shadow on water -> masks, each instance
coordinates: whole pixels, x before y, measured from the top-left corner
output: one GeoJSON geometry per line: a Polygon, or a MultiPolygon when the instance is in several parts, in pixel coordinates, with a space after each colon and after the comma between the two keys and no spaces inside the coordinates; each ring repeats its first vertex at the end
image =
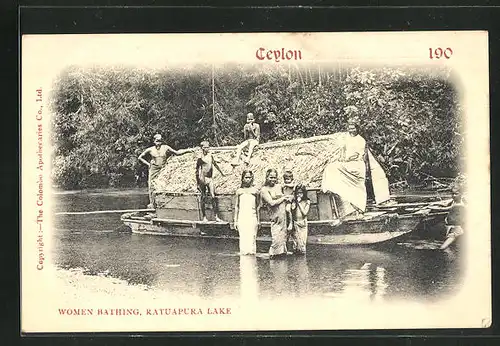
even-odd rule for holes
{"type": "Polygon", "coordinates": [[[101,189],[99,190],[58,192],[54,194],[55,202],[55,212],[73,212],[84,211],[107,210],[112,210],[140,208],[145,208],[148,203],[147,189],[101,189]]]}
{"type": "MultiPolygon", "coordinates": [[[[328,299],[352,299],[358,301],[371,301],[400,299],[423,300],[436,300],[452,292],[460,283],[460,248],[455,246],[447,252],[439,251],[437,241],[409,240],[371,247],[330,247],[322,245],[309,245],[307,256],[292,256],[279,260],[270,260],[262,256],[238,256],[238,241],[231,240],[180,238],[141,235],[125,232],[117,214],[101,214],[97,215],[57,215],[56,220],[55,254],[56,264],[64,268],[82,268],[88,273],[94,275],[98,274],[127,280],[131,284],[142,284],[174,293],[191,294],[207,298],[230,296],[243,298],[249,302],[264,297],[305,297],[316,296],[328,299]]],[[[99,210],[95,207],[109,207],[105,202],[111,198],[124,200],[122,204],[115,201],[110,209],[143,208],[148,196],[130,190],[128,194],[66,194],[56,195],[60,210],[99,210]],[[74,196],[79,196],[75,201],[69,202],[74,196]]],[[[267,253],[268,245],[258,243],[258,252],[267,253]]]]}

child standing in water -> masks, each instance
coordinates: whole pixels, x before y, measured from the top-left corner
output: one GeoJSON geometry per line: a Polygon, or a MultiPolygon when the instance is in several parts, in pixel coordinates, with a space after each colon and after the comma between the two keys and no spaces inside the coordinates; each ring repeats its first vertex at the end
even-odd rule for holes
{"type": "Polygon", "coordinates": [[[458,188],[453,188],[452,193],[453,200],[451,209],[445,219],[445,223],[447,231],[446,235],[446,239],[440,247],[440,249],[444,250],[448,248],[458,237],[464,234],[463,226],[464,226],[465,205],[464,201],[464,197],[461,193],[458,188]]]}
{"type": "Polygon", "coordinates": [[[254,177],[253,172],[249,170],[243,170],[241,178],[241,187],[236,191],[234,215],[234,225],[239,234],[239,241],[240,255],[254,255],[256,252],[256,240],[259,221],[259,214],[258,210],[259,204],[259,192],[253,185],[254,177]]]}
{"type": "Polygon", "coordinates": [[[308,233],[307,218],[308,213],[310,208],[310,201],[307,195],[307,190],[305,186],[300,184],[295,187],[294,194],[294,200],[291,205],[292,212],[293,216],[293,230],[291,236],[293,246],[292,250],[294,254],[306,254],[306,246],[308,233]]]}
{"type": "MultiPolygon", "coordinates": [[[[290,170],[286,170],[283,175],[283,194],[286,195],[293,195],[296,186],[293,180],[293,174],[290,170]]],[[[293,227],[293,220],[291,206],[291,202],[285,202],[285,207],[287,222],[287,231],[292,231],[293,227]]]]}

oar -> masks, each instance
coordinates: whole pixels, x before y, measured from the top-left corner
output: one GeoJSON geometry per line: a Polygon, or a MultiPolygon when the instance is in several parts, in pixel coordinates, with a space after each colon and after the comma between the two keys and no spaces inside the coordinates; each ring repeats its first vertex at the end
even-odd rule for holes
{"type": "Polygon", "coordinates": [[[100,214],[119,213],[140,212],[153,212],[156,210],[152,209],[128,209],[124,210],[101,210],[93,211],[73,212],[58,212],[54,214],[56,215],[79,215],[100,214]]]}

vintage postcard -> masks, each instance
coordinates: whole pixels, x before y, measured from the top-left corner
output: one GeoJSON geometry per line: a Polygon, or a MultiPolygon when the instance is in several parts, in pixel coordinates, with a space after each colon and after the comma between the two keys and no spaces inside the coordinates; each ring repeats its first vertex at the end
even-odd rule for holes
{"type": "Polygon", "coordinates": [[[130,332],[328,330],[446,328],[485,328],[491,325],[491,302],[488,33],[479,31],[425,32],[41,35],[22,36],[22,105],[21,324],[23,332],[130,332]]]}

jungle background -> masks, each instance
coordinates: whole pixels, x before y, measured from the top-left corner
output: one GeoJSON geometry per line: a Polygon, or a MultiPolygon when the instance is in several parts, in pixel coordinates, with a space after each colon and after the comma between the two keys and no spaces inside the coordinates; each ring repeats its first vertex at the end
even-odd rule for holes
{"type": "Polygon", "coordinates": [[[295,65],[277,64],[262,66],[226,65],[222,67],[200,66],[177,69],[154,70],[126,67],[92,67],[69,66],[55,79],[49,105],[53,114],[53,184],[64,189],[137,186],[147,181],[147,167],[139,162],[137,157],[143,150],[152,145],[152,136],[156,133],[163,134],[166,143],[176,149],[198,146],[201,140],[208,139],[213,146],[235,145],[243,140],[242,130],[248,112],[252,112],[261,126],[263,142],[327,134],[346,130],[347,120],[353,116],[360,121],[360,132],[386,172],[390,182],[395,185],[418,186],[443,177],[452,178],[459,174],[462,161],[462,146],[464,142],[458,91],[450,81],[450,71],[402,67],[368,68],[334,65],[295,65]]]}

